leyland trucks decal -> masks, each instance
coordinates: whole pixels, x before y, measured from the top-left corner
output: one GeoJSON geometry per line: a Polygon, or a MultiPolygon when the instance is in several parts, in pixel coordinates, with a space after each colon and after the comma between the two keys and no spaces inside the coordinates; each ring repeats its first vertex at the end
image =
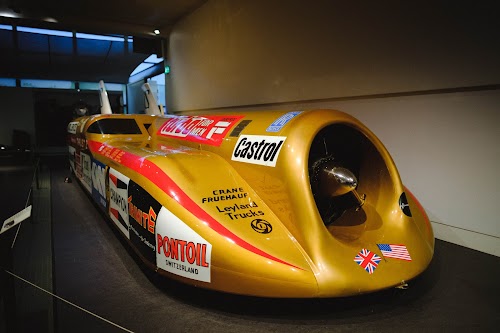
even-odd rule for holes
{"type": "Polygon", "coordinates": [[[211,282],[211,255],[212,245],[193,230],[166,208],[162,207],[158,215],[156,227],[156,260],[158,268],[180,276],[200,281],[207,282],[211,282]]]}
{"type": "Polygon", "coordinates": [[[128,197],[128,190],[129,178],[112,168],[110,168],[109,175],[109,190],[110,194],[109,209],[109,213],[110,217],[124,235],[130,240],[129,229],[128,197]]]}

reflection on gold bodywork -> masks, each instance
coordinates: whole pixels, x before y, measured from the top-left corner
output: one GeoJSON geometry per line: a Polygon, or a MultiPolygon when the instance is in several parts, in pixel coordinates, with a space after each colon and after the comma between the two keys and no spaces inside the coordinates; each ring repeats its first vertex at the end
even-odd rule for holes
{"type": "Polygon", "coordinates": [[[373,206],[366,204],[358,211],[354,210],[350,210],[346,212],[337,220],[327,227],[329,231],[333,236],[342,241],[349,242],[360,238],[364,232],[376,230],[382,227],[382,219],[373,206]]]}

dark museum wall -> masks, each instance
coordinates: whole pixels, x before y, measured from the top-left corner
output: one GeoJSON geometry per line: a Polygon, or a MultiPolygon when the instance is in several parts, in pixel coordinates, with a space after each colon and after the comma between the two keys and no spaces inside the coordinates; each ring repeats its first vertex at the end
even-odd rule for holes
{"type": "Polygon", "coordinates": [[[0,123],[0,144],[12,145],[12,140],[13,130],[19,130],[27,132],[30,136],[32,143],[35,137],[35,115],[33,111],[33,98],[32,89],[24,88],[20,88],[0,87],[0,113],[2,116],[0,123]]]}
{"type": "Polygon", "coordinates": [[[173,96],[172,105],[175,110],[183,110],[240,105],[298,101],[317,99],[476,86],[500,83],[500,67],[497,62],[500,57],[500,23],[493,9],[482,3],[458,6],[445,2],[410,3],[397,1],[367,2],[361,7],[357,2],[288,0],[284,1],[237,1],[211,0],[177,25],[170,35],[170,51],[172,91],[173,96]]]}
{"type": "MultiPolygon", "coordinates": [[[[86,91],[67,90],[0,87],[0,113],[2,117],[0,124],[0,144],[13,145],[13,130],[20,130],[29,134],[31,146],[39,153],[66,153],[66,132],[67,124],[76,117],[75,109],[79,107],[86,107],[91,114],[100,113],[100,103],[98,93],[92,90],[86,91]]],[[[115,113],[120,112],[119,99],[121,92],[108,92],[111,106],[115,113]]]]}
{"type": "Polygon", "coordinates": [[[167,78],[168,109],[179,112],[200,109],[214,110],[229,107],[241,109],[302,109],[316,107],[336,108],[354,115],[375,132],[388,148],[398,166],[404,183],[420,198],[432,221],[438,238],[500,256],[500,229],[495,208],[500,200],[500,178],[496,176],[500,166],[500,118],[498,110],[500,103],[500,22],[495,16],[495,9],[484,2],[460,6],[451,3],[365,2],[361,11],[359,4],[337,1],[244,1],[211,0],[179,22],[171,33],[168,51],[171,71],[167,78]]]}

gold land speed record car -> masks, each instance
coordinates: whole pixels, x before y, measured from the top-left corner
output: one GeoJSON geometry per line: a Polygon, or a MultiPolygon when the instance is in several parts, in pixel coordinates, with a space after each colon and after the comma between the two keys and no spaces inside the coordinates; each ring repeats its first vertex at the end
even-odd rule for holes
{"type": "Polygon", "coordinates": [[[431,261],[434,249],[433,231],[424,210],[402,183],[393,161],[381,142],[360,122],[345,113],[331,110],[235,112],[173,116],[103,114],[80,118],[68,125],[70,165],[79,181],[147,265],[162,274],[188,284],[230,293],[270,297],[334,297],[359,294],[402,285],[422,272],[431,261]]]}

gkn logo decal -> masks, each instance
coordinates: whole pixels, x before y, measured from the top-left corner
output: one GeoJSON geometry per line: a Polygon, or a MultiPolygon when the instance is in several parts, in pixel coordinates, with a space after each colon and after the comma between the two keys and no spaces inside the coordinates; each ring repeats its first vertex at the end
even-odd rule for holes
{"type": "Polygon", "coordinates": [[[279,136],[270,136],[248,135],[243,135],[239,137],[232,154],[232,160],[241,162],[261,165],[275,167],[281,149],[287,137],[279,136]]]}

